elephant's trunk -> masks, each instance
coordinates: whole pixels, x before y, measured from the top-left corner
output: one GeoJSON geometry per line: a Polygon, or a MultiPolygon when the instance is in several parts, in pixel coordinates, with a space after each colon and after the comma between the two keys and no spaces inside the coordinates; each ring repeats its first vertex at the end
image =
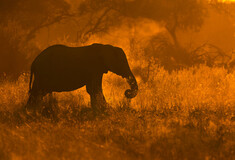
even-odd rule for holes
{"type": "Polygon", "coordinates": [[[132,89],[128,89],[125,91],[125,95],[127,98],[131,98],[130,99],[135,97],[137,94],[138,90],[138,86],[135,78],[132,73],[130,75],[126,77],[127,81],[131,88],[132,89]]]}

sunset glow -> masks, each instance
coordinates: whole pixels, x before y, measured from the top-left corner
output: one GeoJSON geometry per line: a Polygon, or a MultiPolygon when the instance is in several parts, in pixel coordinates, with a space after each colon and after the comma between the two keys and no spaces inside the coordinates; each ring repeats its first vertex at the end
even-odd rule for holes
{"type": "Polygon", "coordinates": [[[228,3],[234,3],[235,1],[235,0],[222,0],[223,2],[228,3]]]}
{"type": "Polygon", "coordinates": [[[227,160],[234,159],[235,151],[235,46],[235,0],[0,0],[0,160],[55,160],[59,159],[72,160],[122,160],[227,160]]]}

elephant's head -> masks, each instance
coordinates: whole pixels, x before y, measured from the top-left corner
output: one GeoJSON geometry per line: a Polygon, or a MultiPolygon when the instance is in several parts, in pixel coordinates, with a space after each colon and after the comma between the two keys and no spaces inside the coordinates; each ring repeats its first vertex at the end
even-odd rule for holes
{"type": "Polygon", "coordinates": [[[112,72],[125,78],[130,86],[130,89],[127,89],[125,92],[125,96],[128,98],[134,98],[137,94],[138,90],[138,86],[135,78],[133,74],[130,69],[126,56],[124,52],[121,48],[110,46],[112,45],[102,45],[101,48],[101,54],[104,61],[103,62],[107,70],[112,72]]]}

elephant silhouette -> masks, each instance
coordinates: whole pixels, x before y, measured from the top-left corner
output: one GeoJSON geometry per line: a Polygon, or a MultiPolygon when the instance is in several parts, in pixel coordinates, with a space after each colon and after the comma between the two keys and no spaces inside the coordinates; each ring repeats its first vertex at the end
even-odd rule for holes
{"type": "Polygon", "coordinates": [[[82,87],[86,85],[86,90],[90,96],[91,104],[92,108],[97,110],[102,108],[107,104],[102,90],[102,80],[103,74],[110,71],[116,74],[125,78],[130,86],[130,89],[125,90],[125,96],[128,98],[134,98],[137,94],[138,90],[138,86],[135,78],[133,74],[130,69],[126,56],[124,52],[121,48],[110,45],[96,44],[92,44],[92,45],[80,47],[70,47],[63,45],[54,45],[49,47],[40,53],[35,59],[32,63],[31,68],[31,72],[29,86],[29,96],[28,101],[26,105],[26,109],[32,109],[34,105],[41,101],[44,96],[49,93],[56,92],[70,91],[75,90],[82,87]]]}

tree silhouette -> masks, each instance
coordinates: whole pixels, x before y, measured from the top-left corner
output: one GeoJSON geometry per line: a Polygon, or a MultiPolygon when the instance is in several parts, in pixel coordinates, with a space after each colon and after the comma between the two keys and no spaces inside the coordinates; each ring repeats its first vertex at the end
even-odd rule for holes
{"type": "Polygon", "coordinates": [[[107,9],[110,11],[112,10],[117,12],[123,17],[139,18],[138,17],[151,19],[159,23],[164,26],[169,33],[175,45],[178,45],[178,41],[176,35],[177,28],[178,29],[186,30],[190,29],[199,30],[203,22],[206,11],[204,4],[206,2],[199,0],[166,0],[168,1],[162,0],[144,0],[146,1],[140,0],[87,0],[82,3],[81,8],[84,8],[84,11],[87,11],[87,8],[90,8],[90,12],[98,10],[103,10],[107,9]]]}
{"type": "Polygon", "coordinates": [[[67,16],[69,16],[69,5],[63,0],[44,0],[40,1],[32,0],[11,0],[7,1],[0,1],[0,41],[1,43],[0,48],[1,52],[0,57],[0,77],[4,73],[14,77],[15,79],[19,74],[19,73],[25,70],[28,70],[28,62],[26,54],[24,52],[33,48],[32,44],[28,45],[35,36],[38,31],[42,28],[59,22],[67,16]]]}

